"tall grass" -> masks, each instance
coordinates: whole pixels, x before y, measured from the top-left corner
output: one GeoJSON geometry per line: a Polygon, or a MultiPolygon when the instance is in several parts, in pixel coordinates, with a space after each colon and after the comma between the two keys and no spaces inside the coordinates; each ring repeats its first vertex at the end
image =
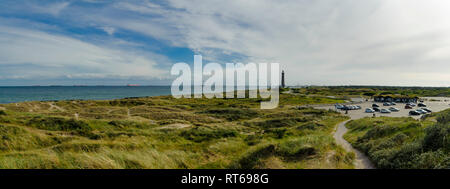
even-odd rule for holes
{"type": "Polygon", "coordinates": [[[0,168],[19,168],[32,169],[36,168],[53,169],[59,168],[92,169],[134,169],[173,168],[177,169],[192,168],[352,168],[353,156],[335,144],[331,133],[336,124],[346,118],[334,112],[311,109],[295,109],[298,104],[309,103],[311,98],[316,103],[327,103],[336,101],[325,97],[306,98],[288,94],[281,94],[283,105],[273,110],[259,110],[260,99],[176,99],[169,97],[134,98],[130,99],[94,101],[85,101],[31,102],[1,105],[5,109],[0,112],[0,168]]]}
{"type": "Polygon", "coordinates": [[[433,114],[426,120],[420,121],[409,118],[366,118],[349,122],[347,125],[350,130],[345,136],[355,147],[361,150],[368,155],[371,160],[380,168],[404,169],[413,168],[424,169],[443,168],[450,169],[450,124],[449,120],[450,114],[450,109],[442,112],[433,114]],[[437,122],[428,121],[437,116],[437,122]]]}

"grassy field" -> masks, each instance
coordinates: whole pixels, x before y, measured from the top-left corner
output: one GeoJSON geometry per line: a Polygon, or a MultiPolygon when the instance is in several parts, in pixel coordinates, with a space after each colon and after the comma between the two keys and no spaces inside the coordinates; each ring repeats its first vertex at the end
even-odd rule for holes
{"type": "Polygon", "coordinates": [[[406,95],[424,97],[431,97],[429,96],[438,97],[436,96],[445,97],[450,97],[450,87],[397,87],[375,86],[343,86],[325,87],[314,86],[310,87],[293,89],[295,93],[298,93],[308,95],[334,96],[339,98],[360,97],[371,97],[375,95],[389,95],[393,94],[402,95],[406,95]]]}
{"type": "Polygon", "coordinates": [[[401,169],[407,169],[411,168],[418,169],[434,169],[441,168],[450,169],[450,109],[446,110],[438,113],[434,113],[422,120],[415,120],[412,118],[396,118],[388,117],[366,118],[350,121],[347,125],[349,132],[343,137],[348,141],[356,148],[366,153],[371,160],[378,168],[401,169]]]}
{"type": "Polygon", "coordinates": [[[345,152],[342,148],[336,145],[331,134],[336,124],[347,119],[337,112],[296,107],[300,105],[344,102],[342,100],[315,95],[281,94],[279,108],[271,110],[259,110],[261,99],[175,99],[168,96],[97,101],[82,101],[78,100],[50,102],[28,102],[0,105],[0,168],[49,168],[101,169],[110,168],[114,169],[129,168],[133,169],[148,168],[266,168],[352,168],[354,154],[345,152]]]}

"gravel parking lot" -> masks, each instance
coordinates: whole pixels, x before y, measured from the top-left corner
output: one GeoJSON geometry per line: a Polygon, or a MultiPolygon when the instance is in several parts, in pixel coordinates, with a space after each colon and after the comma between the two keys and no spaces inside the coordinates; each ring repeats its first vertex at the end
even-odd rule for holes
{"type": "MultiPolygon", "coordinates": [[[[365,117],[372,117],[374,113],[365,113],[365,108],[372,108],[372,104],[378,104],[380,109],[394,107],[400,110],[399,112],[384,113],[376,112],[375,114],[378,118],[379,116],[394,117],[409,117],[409,111],[421,108],[416,106],[412,109],[405,109],[405,103],[398,103],[392,106],[383,106],[383,103],[376,103],[372,101],[364,101],[362,102],[357,102],[351,105],[358,105],[362,108],[358,110],[349,110],[347,115],[353,119],[357,119],[365,117]]],[[[424,102],[422,102],[428,106],[426,107],[434,112],[441,111],[450,108],[450,98],[446,97],[423,97],[424,102]]],[[[320,107],[315,107],[321,109],[331,109],[335,110],[335,106],[324,106],[320,107]]],[[[421,116],[410,116],[418,120],[421,116]]],[[[345,111],[338,110],[344,114],[345,114],[345,111]]]]}

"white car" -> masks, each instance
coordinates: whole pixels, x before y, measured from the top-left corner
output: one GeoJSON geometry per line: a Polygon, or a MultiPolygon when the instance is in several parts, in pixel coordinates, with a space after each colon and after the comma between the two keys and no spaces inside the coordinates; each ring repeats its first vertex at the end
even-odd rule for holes
{"type": "Polygon", "coordinates": [[[379,112],[384,113],[390,113],[392,112],[386,109],[381,109],[381,111],[379,112]]]}
{"type": "Polygon", "coordinates": [[[365,111],[365,113],[375,113],[375,110],[374,110],[370,108],[366,108],[365,111]]]}
{"type": "Polygon", "coordinates": [[[400,110],[394,107],[391,107],[390,106],[389,111],[393,112],[397,112],[400,110]]]}
{"type": "Polygon", "coordinates": [[[336,104],[335,107],[337,109],[341,109],[345,106],[338,104],[336,104]]]}
{"type": "Polygon", "coordinates": [[[427,114],[428,112],[424,110],[420,109],[415,110],[421,114],[427,114]]]}

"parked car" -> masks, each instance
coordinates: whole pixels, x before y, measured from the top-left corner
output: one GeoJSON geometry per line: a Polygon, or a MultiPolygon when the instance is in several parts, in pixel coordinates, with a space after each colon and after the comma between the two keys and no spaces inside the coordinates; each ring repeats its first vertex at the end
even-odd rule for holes
{"type": "Polygon", "coordinates": [[[427,114],[428,112],[424,110],[420,109],[417,109],[415,110],[421,114],[427,114]]]}
{"type": "Polygon", "coordinates": [[[426,105],[422,103],[420,103],[419,102],[418,107],[426,107],[426,105]]]}
{"type": "Polygon", "coordinates": [[[398,112],[400,110],[394,107],[390,107],[389,110],[392,112],[398,112]]]}
{"type": "Polygon", "coordinates": [[[413,107],[407,104],[406,106],[405,104],[405,109],[412,109],[413,107]]]}
{"type": "Polygon", "coordinates": [[[380,112],[380,109],[376,107],[374,107],[373,110],[377,112],[380,112]]]}
{"type": "Polygon", "coordinates": [[[395,102],[391,102],[390,101],[391,105],[396,105],[396,103],[395,102]]]}
{"type": "Polygon", "coordinates": [[[341,109],[345,106],[338,104],[336,104],[335,107],[337,109],[341,109]]]}
{"type": "Polygon", "coordinates": [[[422,110],[427,111],[429,113],[431,113],[433,111],[427,108],[422,108],[422,110]]]}
{"type": "Polygon", "coordinates": [[[344,105],[342,109],[341,107],[341,110],[351,110],[350,106],[348,106],[344,105]]]}
{"type": "Polygon", "coordinates": [[[375,113],[375,109],[374,111],[372,108],[366,108],[365,113],[375,113]]]}
{"type": "Polygon", "coordinates": [[[413,110],[409,112],[409,115],[414,115],[412,116],[416,115],[420,115],[422,114],[414,110],[413,110]]]}
{"type": "Polygon", "coordinates": [[[384,101],[383,106],[391,106],[391,103],[387,102],[385,102],[384,101]]]}
{"type": "Polygon", "coordinates": [[[362,109],[361,106],[357,105],[356,104],[356,109],[362,109]]]}
{"type": "Polygon", "coordinates": [[[413,103],[408,103],[406,104],[412,107],[415,107],[417,105],[413,103]]]}
{"type": "Polygon", "coordinates": [[[379,112],[384,113],[390,113],[392,112],[386,109],[381,109],[381,111],[379,112]]]}
{"type": "Polygon", "coordinates": [[[373,108],[378,107],[380,106],[376,104],[372,104],[372,106],[373,108]]]}

